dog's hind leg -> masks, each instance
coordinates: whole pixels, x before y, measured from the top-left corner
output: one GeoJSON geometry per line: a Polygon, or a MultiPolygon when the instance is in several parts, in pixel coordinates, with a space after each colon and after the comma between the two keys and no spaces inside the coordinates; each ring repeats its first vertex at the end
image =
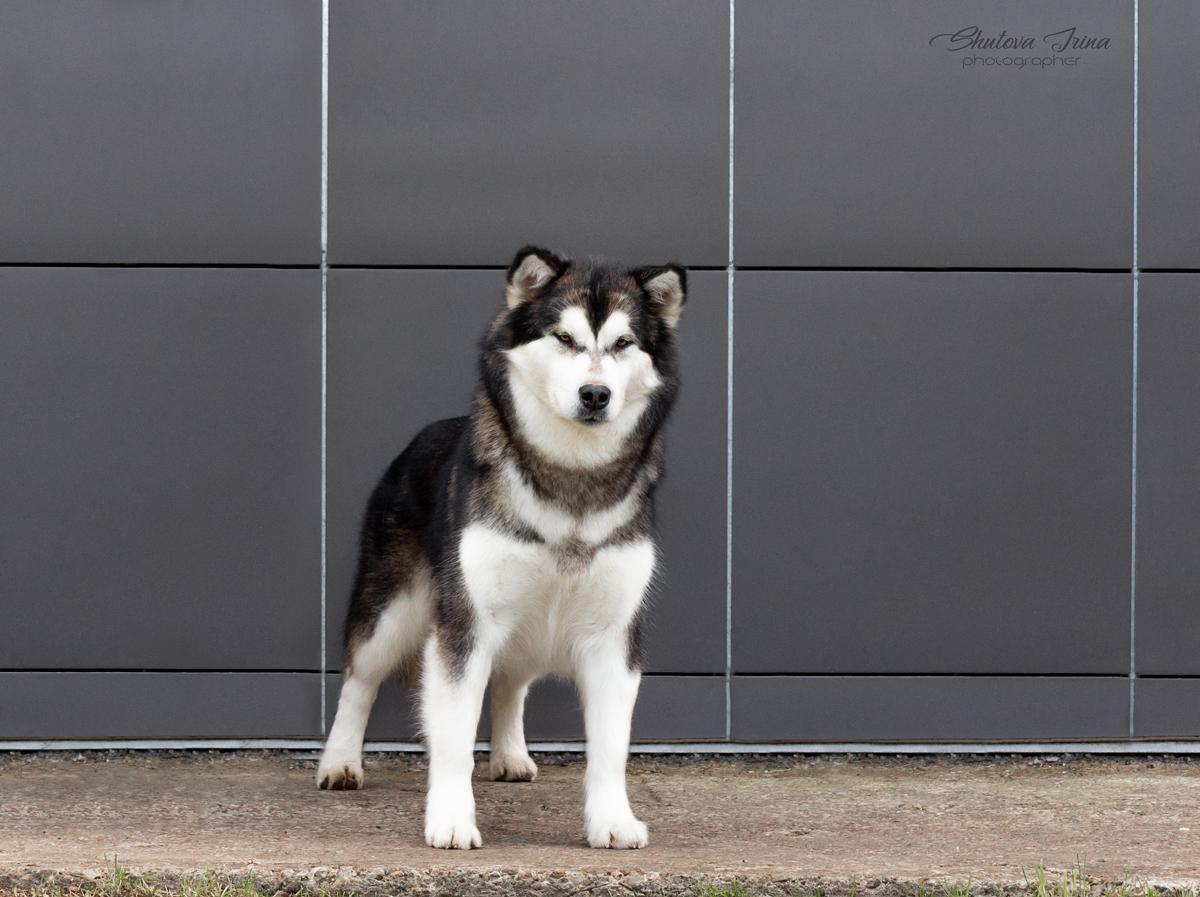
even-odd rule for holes
{"type": "Polygon", "coordinates": [[[381,683],[393,672],[415,661],[430,630],[432,619],[430,575],[425,567],[412,570],[406,583],[372,604],[371,585],[356,589],[348,626],[347,657],[337,711],[318,769],[317,779],[319,788],[333,790],[357,790],[363,783],[362,746],[369,715],[381,683]]]}
{"type": "Polygon", "coordinates": [[[523,710],[530,683],[528,677],[519,677],[512,674],[497,670],[491,681],[491,732],[489,766],[490,776],[493,780],[514,781],[532,781],[537,773],[537,766],[529,755],[524,737],[523,710]]]}

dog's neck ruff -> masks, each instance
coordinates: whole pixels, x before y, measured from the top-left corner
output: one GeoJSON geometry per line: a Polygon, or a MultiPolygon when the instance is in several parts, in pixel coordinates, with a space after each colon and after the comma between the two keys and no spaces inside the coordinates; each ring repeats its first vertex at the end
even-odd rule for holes
{"type": "MultiPolygon", "coordinates": [[[[504,413],[505,409],[484,391],[477,398],[473,419],[473,448],[477,458],[498,470],[507,469],[519,475],[537,499],[559,506],[576,515],[592,513],[614,506],[635,492],[640,494],[657,479],[661,460],[661,441],[657,433],[646,433],[637,419],[615,451],[599,457],[607,459],[587,466],[561,464],[556,456],[544,452],[527,437],[520,421],[504,413]]],[[[597,428],[574,425],[586,432],[597,428]]]]}

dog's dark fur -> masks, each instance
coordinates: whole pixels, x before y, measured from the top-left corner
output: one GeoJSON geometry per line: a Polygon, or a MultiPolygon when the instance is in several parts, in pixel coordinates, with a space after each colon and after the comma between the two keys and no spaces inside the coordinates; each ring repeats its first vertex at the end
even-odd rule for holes
{"type": "MultiPolygon", "coordinates": [[[[391,464],[371,495],[361,531],[359,563],[344,632],[347,667],[352,664],[355,645],[373,631],[375,619],[420,563],[434,570],[436,623],[455,670],[459,669],[471,642],[472,613],[462,596],[458,575],[455,537],[468,518],[486,517],[521,539],[541,541],[539,536],[510,515],[494,494],[495,464],[502,459],[512,459],[541,499],[578,514],[609,506],[637,487],[642,493],[641,507],[635,518],[605,544],[648,535],[653,527],[653,500],[662,462],[662,428],[678,394],[678,362],[673,329],[663,321],[654,300],[641,285],[667,270],[676,271],[686,287],[686,270],[674,265],[625,270],[596,262],[571,263],[542,248],[527,246],[519,250],[507,272],[510,282],[520,261],[533,252],[557,270],[558,276],[517,309],[506,309],[495,320],[482,340],[479,385],[473,415],[442,420],[426,426],[391,464]],[[658,390],[621,457],[599,469],[566,469],[540,457],[515,428],[504,351],[543,336],[565,305],[585,307],[590,324],[598,328],[616,306],[613,296],[627,296],[618,306],[628,310],[640,346],[651,356],[664,385],[658,390]]],[[[638,614],[629,633],[629,663],[641,665],[643,613],[638,614]]]]}

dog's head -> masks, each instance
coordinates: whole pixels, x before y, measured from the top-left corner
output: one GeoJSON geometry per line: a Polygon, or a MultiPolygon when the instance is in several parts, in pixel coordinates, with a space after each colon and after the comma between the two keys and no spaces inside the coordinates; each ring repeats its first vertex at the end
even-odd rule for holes
{"type": "Polygon", "coordinates": [[[540,409],[526,408],[520,415],[528,427],[548,415],[581,429],[630,431],[657,395],[673,394],[675,372],[674,335],[686,298],[686,271],[675,264],[629,269],[596,262],[575,262],[536,246],[520,249],[507,271],[506,310],[493,334],[502,334],[502,345],[492,344],[507,358],[514,401],[520,413],[522,401],[539,403],[540,409]]]}

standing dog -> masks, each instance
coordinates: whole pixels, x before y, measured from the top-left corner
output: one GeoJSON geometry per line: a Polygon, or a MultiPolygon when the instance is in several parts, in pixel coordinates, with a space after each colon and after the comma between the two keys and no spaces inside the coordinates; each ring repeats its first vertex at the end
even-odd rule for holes
{"type": "Polygon", "coordinates": [[[489,773],[494,780],[529,781],[537,774],[523,735],[523,705],[530,683],[547,674],[574,678],[583,702],[587,743],[585,834],[591,847],[640,848],[647,844],[647,828],[630,809],[624,780],[631,721],[640,678],[643,607],[655,565],[653,500],[663,461],[663,426],[679,388],[674,334],[685,300],[686,271],[675,265],[630,269],[568,260],[539,247],[521,249],[507,271],[506,307],[493,322],[481,346],[480,385],[471,415],[428,425],[390,466],[369,500],[362,532],[359,564],[346,626],[345,670],[338,710],[317,774],[321,789],[357,789],[363,782],[361,751],[369,713],[383,678],[419,658],[421,662],[421,717],[430,758],[424,838],[433,847],[470,849],[481,845],[472,790],[473,750],[485,689],[491,681],[492,735],[489,773]]]}

